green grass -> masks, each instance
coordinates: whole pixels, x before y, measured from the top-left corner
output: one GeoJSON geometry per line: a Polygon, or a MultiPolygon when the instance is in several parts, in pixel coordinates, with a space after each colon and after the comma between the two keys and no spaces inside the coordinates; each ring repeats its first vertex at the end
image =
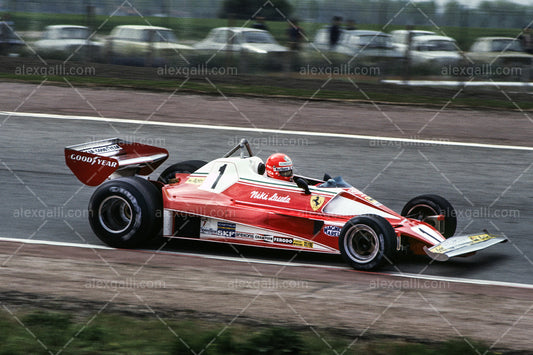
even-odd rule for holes
{"type": "MultiPolygon", "coordinates": [[[[246,24],[246,20],[209,19],[189,18],[169,18],[155,17],[121,16],[96,15],[92,20],[90,24],[94,29],[98,29],[98,34],[107,35],[117,25],[145,25],[150,24],[172,28],[181,40],[197,40],[205,38],[210,29],[223,26],[242,26],[246,24]]],[[[15,12],[10,15],[15,24],[15,28],[19,31],[41,31],[46,25],[69,24],[87,25],[86,15],[70,14],[51,14],[15,12]]],[[[515,37],[520,33],[520,29],[498,29],[451,27],[444,26],[437,28],[430,26],[417,26],[417,29],[432,30],[455,38],[462,49],[466,51],[477,37],[497,35],[515,37]]],[[[282,43],[286,42],[286,31],[289,25],[283,21],[268,21],[267,24],[275,38],[282,43]]],[[[301,26],[308,36],[312,39],[317,30],[328,24],[322,23],[311,23],[301,22],[301,26]]],[[[358,28],[362,29],[391,31],[397,29],[404,29],[404,26],[392,25],[383,29],[383,25],[369,24],[358,24],[358,28]]]]}
{"type": "Polygon", "coordinates": [[[101,314],[96,317],[90,314],[83,316],[62,312],[50,312],[38,311],[26,312],[20,311],[15,314],[0,311],[0,355],[9,354],[44,354],[61,352],[63,354],[140,354],[144,353],[159,354],[185,354],[200,353],[208,355],[229,354],[327,354],[339,353],[352,354],[360,353],[371,354],[464,354],[485,353],[487,346],[467,339],[454,339],[440,343],[424,344],[380,337],[359,339],[354,343],[355,338],[325,330],[313,329],[296,330],[289,328],[273,326],[249,326],[241,324],[228,324],[195,320],[159,319],[155,317],[135,317],[112,314],[101,314]]]}
{"type": "MultiPolygon", "coordinates": [[[[306,84],[303,78],[301,88],[295,88],[279,86],[242,83],[230,83],[220,82],[214,79],[215,87],[203,79],[199,78],[190,80],[181,86],[179,92],[191,92],[219,96],[221,91],[224,95],[233,96],[284,97],[289,98],[323,100],[336,100],[406,104],[420,104],[440,107],[446,104],[458,89],[448,91],[439,97],[423,88],[419,89],[399,88],[393,91],[389,90],[383,90],[383,86],[379,84],[367,84],[362,92],[354,87],[340,90],[329,90],[327,86],[317,92],[320,86],[313,82],[306,84]]],[[[183,78],[177,78],[173,80],[140,80],[108,77],[74,76],[68,76],[68,81],[75,86],[102,87],[111,87],[166,92],[173,91],[182,84],[183,78]]],[[[447,107],[471,107],[501,109],[516,109],[515,104],[523,110],[533,109],[533,103],[526,94],[526,99],[514,97],[512,102],[502,94],[493,93],[490,97],[478,97],[476,88],[467,89],[449,103],[447,107]]],[[[42,83],[44,76],[19,75],[6,73],[0,73],[0,79],[36,83],[42,83]]],[[[46,82],[67,85],[63,77],[57,76],[48,76],[46,82]]],[[[262,82],[258,78],[257,83],[262,82]]]]}

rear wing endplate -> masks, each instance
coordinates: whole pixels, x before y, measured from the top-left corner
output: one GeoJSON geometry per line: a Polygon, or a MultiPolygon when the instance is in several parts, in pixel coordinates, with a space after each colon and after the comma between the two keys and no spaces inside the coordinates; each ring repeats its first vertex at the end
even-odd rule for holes
{"type": "Polygon", "coordinates": [[[138,143],[129,142],[116,138],[102,140],[65,147],[65,158],[66,164],[78,179],[83,183],[90,186],[97,186],[103,182],[108,178],[113,178],[122,176],[143,175],[149,175],[168,158],[168,152],[166,149],[138,143]]]}

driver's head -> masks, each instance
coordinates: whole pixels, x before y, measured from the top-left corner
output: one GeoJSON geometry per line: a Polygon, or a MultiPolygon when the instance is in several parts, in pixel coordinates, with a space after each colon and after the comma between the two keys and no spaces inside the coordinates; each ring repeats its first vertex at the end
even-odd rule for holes
{"type": "Polygon", "coordinates": [[[293,165],[291,159],[287,155],[280,153],[275,153],[268,158],[266,162],[266,170],[267,176],[273,178],[287,181],[291,181],[293,174],[293,165]]]}

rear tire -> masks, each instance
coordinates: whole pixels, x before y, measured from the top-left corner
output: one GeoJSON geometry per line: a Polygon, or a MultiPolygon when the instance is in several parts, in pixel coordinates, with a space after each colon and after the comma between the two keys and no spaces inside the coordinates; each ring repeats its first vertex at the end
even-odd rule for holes
{"type": "Polygon", "coordinates": [[[188,160],[190,161],[185,161],[174,164],[166,168],[161,174],[158,179],[158,181],[164,183],[162,184],[167,184],[172,183],[176,173],[189,173],[189,174],[194,172],[206,164],[207,162],[199,160],[188,160]]]}
{"type": "Polygon", "coordinates": [[[91,227],[98,238],[108,245],[117,248],[134,248],[144,244],[160,233],[162,226],[162,212],[163,208],[161,191],[150,182],[138,177],[126,177],[112,180],[101,185],[92,196],[89,203],[89,220],[91,227]]]}
{"type": "Polygon", "coordinates": [[[418,220],[430,224],[442,234],[445,238],[449,238],[453,236],[456,230],[457,224],[456,212],[451,203],[442,197],[437,195],[430,195],[421,195],[409,200],[402,210],[401,214],[402,216],[418,220]],[[436,215],[443,215],[444,219],[443,223],[440,223],[440,228],[435,222],[428,217],[436,215]]]}
{"type": "Polygon", "coordinates": [[[350,219],[344,226],[341,231],[339,239],[339,249],[344,260],[354,268],[360,270],[371,270],[377,268],[387,261],[390,263],[395,255],[395,249],[397,242],[396,234],[393,228],[389,222],[381,216],[373,215],[362,215],[350,219]]]}

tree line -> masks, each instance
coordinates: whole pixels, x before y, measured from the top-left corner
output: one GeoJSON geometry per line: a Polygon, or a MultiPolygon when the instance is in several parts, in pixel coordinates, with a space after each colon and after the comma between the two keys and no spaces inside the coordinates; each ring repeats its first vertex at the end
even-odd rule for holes
{"type": "Polygon", "coordinates": [[[0,0],[0,12],[78,13],[83,15],[90,6],[96,15],[125,15],[138,16],[138,12],[144,16],[160,16],[202,18],[225,18],[250,19],[255,13],[268,21],[281,20],[288,18],[297,18],[302,21],[308,22],[329,23],[334,16],[342,16],[347,20],[352,20],[357,24],[435,26],[481,27],[492,28],[522,28],[533,21],[533,5],[520,5],[507,0],[481,1],[477,6],[467,5],[456,0],[450,0],[440,7],[435,0],[412,2],[408,0],[272,0],[268,2],[263,0],[130,0],[125,6],[122,0],[83,0],[79,1],[61,0],[0,0]],[[134,6],[135,11],[128,5],[134,6]]]}

